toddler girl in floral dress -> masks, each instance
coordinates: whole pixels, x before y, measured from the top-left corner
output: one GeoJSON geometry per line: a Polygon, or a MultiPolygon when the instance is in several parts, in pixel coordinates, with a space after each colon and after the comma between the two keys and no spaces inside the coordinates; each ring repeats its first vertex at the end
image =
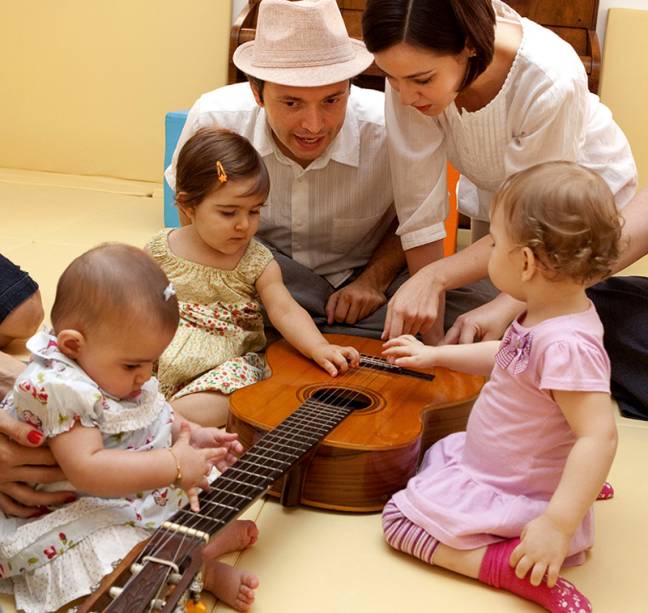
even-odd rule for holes
{"type": "Polygon", "coordinates": [[[333,376],[360,361],[355,348],[330,345],[320,333],[309,315],[292,297],[283,283],[279,266],[268,249],[253,238],[258,226],[260,213],[269,192],[269,178],[263,161],[247,139],[230,131],[217,128],[201,128],[185,143],[178,157],[176,181],[176,202],[182,215],[192,223],[177,229],[166,229],[152,239],[146,247],[176,287],[180,308],[180,324],[175,337],[160,359],[157,374],[162,389],[176,411],[195,422],[205,425],[222,425],[227,419],[229,393],[264,378],[264,360],[259,354],[265,347],[263,308],[274,327],[303,354],[311,358],[333,376]]]}
{"type": "MultiPolygon", "coordinates": [[[[178,320],[177,300],[167,278],[154,261],[139,248],[111,243],[95,248],[73,261],[60,278],[51,317],[53,330],[38,333],[27,342],[33,358],[2,405],[48,437],[49,448],[69,481],[46,486],[55,490],[77,490],[78,497],[36,518],[22,519],[0,515],[0,591],[14,594],[17,608],[30,613],[53,611],[92,591],[126,554],[189,501],[194,512],[198,510],[197,488],[208,488],[207,476],[215,465],[221,471],[234,462],[242,447],[235,436],[214,428],[202,428],[174,415],[151,375],[154,364],[175,333],[178,320]]],[[[252,521],[232,522],[205,547],[205,587],[239,610],[248,610],[259,581],[252,575],[213,560],[227,551],[245,548],[256,540],[258,532],[252,521]]]]}
{"type": "Polygon", "coordinates": [[[493,243],[489,263],[489,276],[497,288],[526,303],[527,309],[508,329],[502,341],[490,341],[467,345],[425,346],[410,335],[385,342],[385,355],[399,366],[430,367],[441,366],[490,376],[473,408],[465,432],[452,434],[433,445],[426,453],[418,474],[388,502],[383,513],[383,527],[387,543],[428,563],[444,567],[531,600],[553,612],[585,613],[591,610],[588,600],[572,585],[558,576],[562,566],[581,564],[594,539],[592,502],[597,498],[613,460],[617,439],[614,412],[609,392],[611,367],[604,349],[602,325],[584,290],[589,282],[607,274],[618,253],[621,227],[611,191],[599,176],[572,163],[554,162],[528,168],[505,182],[492,205],[490,231],[493,243]]]}

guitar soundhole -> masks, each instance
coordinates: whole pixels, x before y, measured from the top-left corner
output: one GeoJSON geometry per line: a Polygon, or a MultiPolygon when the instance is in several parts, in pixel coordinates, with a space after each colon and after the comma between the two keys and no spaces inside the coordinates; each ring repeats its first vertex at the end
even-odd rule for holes
{"type": "Polygon", "coordinates": [[[353,389],[334,387],[317,388],[310,395],[311,398],[319,402],[325,403],[331,406],[349,408],[355,411],[365,409],[374,404],[372,398],[366,394],[353,389]]]}

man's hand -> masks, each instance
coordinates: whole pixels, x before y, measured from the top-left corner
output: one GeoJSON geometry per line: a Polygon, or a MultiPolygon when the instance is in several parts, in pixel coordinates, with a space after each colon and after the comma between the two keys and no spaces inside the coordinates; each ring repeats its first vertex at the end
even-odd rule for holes
{"type": "Polygon", "coordinates": [[[500,339],[511,322],[524,308],[524,303],[520,302],[505,294],[500,294],[496,298],[485,304],[459,316],[448,330],[444,339],[444,344],[464,344],[483,341],[500,339]]]}
{"type": "Polygon", "coordinates": [[[370,315],[387,302],[385,293],[361,278],[357,278],[342,288],[333,293],[329,298],[326,305],[327,320],[329,325],[335,322],[354,324],[370,315]]]}
{"type": "Polygon", "coordinates": [[[42,433],[27,424],[15,420],[4,411],[0,411],[0,509],[6,514],[25,518],[43,514],[48,506],[60,505],[75,498],[75,491],[46,492],[36,491],[28,484],[37,483],[44,484],[64,480],[64,475],[47,447],[39,447],[44,440],[42,433]]]}

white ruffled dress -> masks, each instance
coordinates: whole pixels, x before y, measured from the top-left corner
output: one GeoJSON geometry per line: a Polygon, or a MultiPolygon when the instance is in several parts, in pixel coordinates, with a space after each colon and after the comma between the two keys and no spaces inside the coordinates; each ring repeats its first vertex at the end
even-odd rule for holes
{"type": "MultiPolygon", "coordinates": [[[[22,519],[0,515],[0,592],[14,594],[17,608],[32,613],[55,611],[78,597],[91,593],[105,575],[136,545],[187,502],[184,492],[170,487],[136,493],[125,499],[98,498],[78,492],[78,499],[40,518],[22,519]]],[[[58,349],[56,338],[43,331],[34,336],[26,345],[32,354],[32,361],[1,406],[51,437],[70,430],[75,423],[101,430],[105,449],[124,449],[136,452],[171,446],[172,410],[159,391],[157,381],[153,378],[145,384],[138,399],[121,402],[100,389],[75,362],[63,355],[58,349]]],[[[74,489],[68,482],[47,486],[48,491],[74,489]]]]}

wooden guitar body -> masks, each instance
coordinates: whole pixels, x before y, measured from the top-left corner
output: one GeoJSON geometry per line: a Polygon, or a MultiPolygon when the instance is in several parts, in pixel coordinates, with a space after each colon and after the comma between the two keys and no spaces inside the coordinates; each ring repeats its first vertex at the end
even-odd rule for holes
{"type": "MultiPolygon", "coordinates": [[[[268,347],[267,359],[273,375],[264,381],[236,391],[231,396],[228,429],[237,433],[246,448],[257,442],[262,435],[273,429],[309,398],[324,401],[335,395],[358,405],[317,447],[270,489],[272,495],[281,495],[285,504],[300,504],[336,510],[363,512],[380,510],[393,493],[402,488],[415,472],[423,452],[435,441],[450,433],[464,429],[472,403],[484,382],[484,378],[439,368],[434,369],[431,381],[363,366],[333,379],[313,362],[300,354],[285,341],[280,341],[268,347]]],[[[343,335],[326,335],[332,343],[355,346],[372,363],[374,355],[380,361],[381,341],[343,335]]]]}

